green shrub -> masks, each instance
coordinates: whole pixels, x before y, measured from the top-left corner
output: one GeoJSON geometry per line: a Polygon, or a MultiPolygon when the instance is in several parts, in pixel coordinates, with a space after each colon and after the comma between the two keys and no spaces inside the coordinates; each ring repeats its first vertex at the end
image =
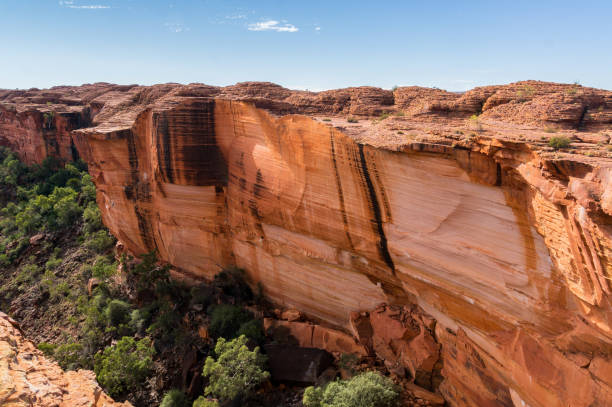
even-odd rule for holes
{"type": "Polygon", "coordinates": [[[245,281],[246,275],[243,269],[232,268],[221,271],[223,272],[216,274],[213,281],[213,286],[221,290],[223,294],[230,297],[237,302],[240,303],[249,301],[253,299],[253,293],[250,287],[245,281]]]}
{"type": "Polygon", "coordinates": [[[107,257],[101,256],[97,256],[93,265],[91,268],[91,276],[99,279],[103,281],[109,278],[117,272],[117,263],[112,261],[107,257]]]}
{"type": "Polygon", "coordinates": [[[116,345],[108,347],[100,354],[96,354],[94,364],[94,369],[98,381],[107,392],[113,396],[117,396],[134,389],[148,376],[152,368],[153,363],[152,358],[155,352],[151,345],[151,340],[146,337],[138,341],[131,337],[126,336],[119,340],[116,345]]]}
{"type": "Polygon", "coordinates": [[[191,404],[187,396],[181,391],[177,389],[173,389],[166,393],[159,407],[190,407],[191,404]]]}
{"type": "Polygon", "coordinates": [[[93,251],[100,253],[104,252],[114,245],[115,239],[105,230],[99,230],[92,233],[88,233],[85,235],[86,239],[85,243],[85,247],[93,251]]]}
{"type": "Polygon", "coordinates": [[[265,336],[263,328],[262,321],[255,319],[253,319],[243,324],[242,323],[236,334],[237,337],[243,335],[259,344],[264,340],[265,336]]]}
{"type": "Polygon", "coordinates": [[[268,379],[270,375],[264,368],[266,361],[266,357],[260,354],[258,346],[251,352],[246,345],[248,340],[244,335],[228,342],[223,338],[219,338],[215,347],[216,360],[210,356],[206,359],[203,371],[204,376],[209,378],[209,384],[205,389],[205,394],[214,396],[223,400],[232,400],[239,396],[247,395],[262,382],[268,379]]]}
{"type": "Polygon", "coordinates": [[[549,142],[549,146],[555,149],[556,150],[566,148],[570,147],[571,141],[568,137],[564,136],[555,136],[550,138],[549,142]]]}
{"type": "Polygon", "coordinates": [[[243,324],[247,323],[253,319],[253,317],[251,313],[235,305],[222,304],[213,306],[209,309],[210,319],[209,332],[213,338],[217,338],[221,337],[229,339],[236,337],[239,330],[243,324]]]}
{"type": "Polygon", "coordinates": [[[158,302],[158,306],[156,312],[154,313],[155,317],[153,323],[147,328],[147,332],[156,337],[158,337],[164,341],[176,341],[176,336],[180,331],[176,329],[180,324],[180,315],[176,312],[174,308],[168,301],[163,300],[158,302]]]}
{"type": "Polygon", "coordinates": [[[54,270],[62,263],[63,259],[53,256],[48,259],[48,260],[45,264],[45,269],[48,270],[54,270]]]}
{"type": "Polygon", "coordinates": [[[150,315],[146,310],[142,309],[136,309],[131,312],[129,325],[134,331],[139,334],[143,334],[147,329],[147,325],[150,315]]]}
{"type": "Polygon", "coordinates": [[[101,215],[100,211],[97,205],[93,202],[89,202],[88,206],[87,206],[83,212],[84,228],[85,233],[91,233],[96,231],[102,228],[103,226],[101,215]]]}
{"type": "Polygon", "coordinates": [[[309,387],[305,390],[303,398],[304,407],[394,407],[398,405],[399,401],[399,393],[393,382],[389,379],[375,372],[367,372],[354,377],[349,380],[338,380],[330,383],[323,387],[309,387]]]}
{"type": "Polygon", "coordinates": [[[194,402],[192,406],[193,407],[218,407],[219,405],[217,401],[215,400],[210,399],[203,397],[205,396],[199,396],[194,402]]]}
{"type": "Polygon", "coordinates": [[[75,223],[76,219],[82,215],[82,208],[77,203],[77,192],[68,187],[56,187],[49,198],[53,204],[53,209],[55,216],[55,224],[60,228],[69,226],[75,223]]]}
{"type": "Polygon", "coordinates": [[[108,323],[112,326],[117,327],[122,324],[127,324],[130,320],[131,306],[127,303],[118,299],[114,299],[108,304],[106,308],[105,313],[108,323]]]}
{"type": "Polygon", "coordinates": [[[90,174],[84,173],[81,179],[81,195],[82,199],[86,202],[96,202],[96,191],[95,186],[92,180],[90,174]]]}
{"type": "Polygon", "coordinates": [[[42,351],[45,355],[45,356],[52,357],[54,353],[57,346],[57,345],[52,344],[50,343],[42,342],[38,344],[37,348],[42,351]]]}
{"type": "Polygon", "coordinates": [[[83,350],[83,346],[77,342],[60,345],[56,348],[53,354],[54,358],[63,369],[68,370],[74,370],[78,368],[84,367],[85,362],[83,361],[84,357],[83,350]]]}

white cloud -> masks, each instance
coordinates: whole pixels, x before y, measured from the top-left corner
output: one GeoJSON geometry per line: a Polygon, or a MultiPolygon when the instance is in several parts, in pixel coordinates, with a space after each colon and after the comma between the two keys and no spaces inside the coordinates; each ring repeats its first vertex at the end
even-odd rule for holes
{"type": "Polygon", "coordinates": [[[110,7],[111,6],[101,5],[75,5],[73,0],[65,0],[63,1],[59,1],[59,5],[65,7],[73,9],[87,9],[91,10],[98,9],[109,9],[110,7]]]}
{"type": "Polygon", "coordinates": [[[315,31],[320,31],[321,29],[321,27],[317,26],[315,27],[315,31]]]}
{"type": "Polygon", "coordinates": [[[274,20],[268,20],[248,25],[248,30],[253,31],[265,31],[288,32],[296,32],[300,30],[292,24],[286,23],[281,25],[278,21],[274,20]]]}
{"type": "Polygon", "coordinates": [[[179,33],[183,32],[190,31],[190,28],[183,25],[179,23],[165,23],[164,26],[169,30],[172,32],[179,33]]]}
{"type": "Polygon", "coordinates": [[[233,15],[226,15],[225,18],[227,20],[240,20],[248,18],[246,14],[235,14],[233,15]]]}

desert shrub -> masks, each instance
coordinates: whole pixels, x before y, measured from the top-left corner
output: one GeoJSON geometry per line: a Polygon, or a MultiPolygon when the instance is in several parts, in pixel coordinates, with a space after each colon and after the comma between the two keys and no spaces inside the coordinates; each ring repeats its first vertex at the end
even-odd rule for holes
{"type": "Polygon", "coordinates": [[[203,396],[199,396],[194,402],[192,406],[193,407],[219,407],[219,403],[215,400],[206,398],[203,396]]]}
{"type": "Polygon", "coordinates": [[[127,303],[117,299],[115,299],[109,302],[105,310],[105,314],[109,324],[112,326],[117,327],[122,324],[127,324],[130,320],[131,306],[127,303]]]}
{"type": "Polygon", "coordinates": [[[560,149],[567,148],[571,145],[571,141],[568,137],[564,136],[554,136],[556,137],[551,137],[549,141],[549,146],[557,150],[560,149]]]}
{"type": "Polygon", "coordinates": [[[235,336],[239,336],[243,335],[259,344],[261,344],[265,338],[262,322],[261,320],[253,319],[245,323],[241,324],[235,336]]]}
{"type": "Polygon", "coordinates": [[[479,116],[475,114],[473,114],[469,119],[469,123],[472,129],[472,130],[481,131],[482,129],[482,125],[479,116]]]}
{"type": "Polygon", "coordinates": [[[214,396],[223,400],[232,400],[239,396],[246,396],[262,382],[269,378],[269,373],[264,368],[266,361],[266,357],[260,354],[258,346],[251,352],[246,345],[248,340],[244,335],[228,342],[223,337],[218,340],[215,347],[215,354],[218,358],[207,357],[203,370],[203,375],[209,378],[209,384],[205,389],[205,394],[214,396]]]}
{"type": "Polygon", "coordinates": [[[131,337],[126,336],[119,340],[116,345],[108,347],[102,353],[96,354],[94,362],[94,369],[98,382],[104,387],[107,392],[113,396],[117,396],[134,389],[149,375],[153,364],[152,358],[155,352],[151,345],[151,340],[146,337],[138,341],[131,337]]]}
{"type": "Polygon", "coordinates": [[[40,342],[37,346],[38,349],[42,351],[45,356],[52,357],[57,346],[57,345],[49,343],[44,342],[40,342]]]}
{"type": "Polygon", "coordinates": [[[177,389],[173,389],[165,394],[159,407],[190,407],[191,403],[185,393],[177,389]]]}
{"type": "Polygon", "coordinates": [[[304,407],[394,407],[398,405],[399,401],[399,393],[393,382],[389,379],[375,372],[367,372],[356,376],[348,380],[338,380],[330,383],[323,387],[309,387],[305,390],[303,398],[304,407]]]}
{"type": "Polygon", "coordinates": [[[84,350],[82,344],[76,342],[61,345],[56,347],[53,353],[53,357],[63,369],[68,370],[74,370],[78,368],[85,367],[84,354],[84,350]]]}
{"type": "Polygon", "coordinates": [[[63,259],[55,257],[56,256],[51,256],[45,264],[45,269],[48,270],[54,270],[62,263],[63,259]]]}
{"type": "Polygon", "coordinates": [[[221,337],[229,339],[235,338],[242,325],[247,323],[253,319],[253,317],[251,313],[235,305],[222,304],[209,307],[210,320],[209,331],[212,337],[217,338],[221,337]]]}
{"type": "Polygon", "coordinates": [[[19,284],[27,284],[37,280],[40,276],[42,269],[38,266],[34,264],[29,264],[22,267],[20,272],[16,275],[15,281],[19,284]]]}
{"type": "Polygon", "coordinates": [[[203,309],[208,308],[212,303],[214,299],[214,291],[213,287],[208,284],[201,284],[191,288],[190,293],[190,304],[193,306],[197,305],[201,305],[203,309]]]}
{"type": "Polygon", "coordinates": [[[130,317],[130,321],[129,325],[136,333],[140,334],[144,334],[148,326],[148,323],[150,316],[149,312],[145,309],[136,309],[131,312],[130,317]]]}
{"type": "Polygon", "coordinates": [[[147,329],[148,333],[164,341],[175,341],[180,330],[176,329],[180,324],[181,316],[168,301],[162,301],[157,301],[157,309],[155,309],[154,320],[147,329]]]}
{"type": "Polygon", "coordinates": [[[96,231],[102,228],[103,226],[101,215],[100,211],[97,205],[93,202],[89,202],[88,206],[87,206],[83,212],[84,228],[84,233],[91,233],[96,231]]]}
{"type": "Polygon", "coordinates": [[[49,198],[53,204],[53,209],[55,217],[55,226],[60,228],[72,225],[78,217],[80,217],[82,213],[82,209],[76,202],[78,194],[72,188],[66,187],[56,187],[49,198]]]}
{"type": "Polygon", "coordinates": [[[100,253],[104,252],[113,246],[116,240],[105,230],[99,230],[92,233],[87,233],[85,236],[86,239],[84,245],[89,249],[96,252],[100,253]]]}
{"type": "Polygon", "coordinates": [[[97,256],[94,263],[91,267],[91,276],[99,279],[103,281],[109,278],[116,273],[118,264],[107,257],[101,256],[97,256]]]}
{"type": "Polygon", "coordinates": [[[347,120],[347,122],[352,123],[357,123],[358,121],[358,119],[354,117],[348,117],[347,120]]]}
{"type": "Polygon", "coordinates": [[[83,199],[87,202],[94,202],[96,199],[96,192],[95,185],[92,180],[91,176],[85,172],[81,178],[81,195],[83,199]]]}
{"type": "Polygon", "coordinates": [[[47,291],[52,299],[58,299],[62,297],[68,296],[70,293],[70,285],[65,281],[59,281],[56,277],[53,271],[47,269],[44,273],[41,280],[41,287],[47,291]]]}
{"type": "Polygon", "coordinates": [[[231,269],[224,270],[216,275],[213,281],[213,285],[221,291],[225,295],[231,298],[238,303],[246,302],[253,299],[253,293],[250,287],[245,281],[246,275],[243,269],[233,268],[231,269]]]}
{"type": "Polygon", "coordinates": [[[169,266],[165,265],[160,265],[159,266],[156,251],[151,252],[140,256],[141,262],[130,268],[124,260],[124,266],[128,271],[132,284],[135,288],[138,295],[140,295],[146,292],[152,293],[164,291],[170,280],[169,266]]]}

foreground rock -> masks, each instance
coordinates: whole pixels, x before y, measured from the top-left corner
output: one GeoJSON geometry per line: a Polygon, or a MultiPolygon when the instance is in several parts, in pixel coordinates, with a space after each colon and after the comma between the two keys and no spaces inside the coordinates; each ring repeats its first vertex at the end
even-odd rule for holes
{"type": "Polygon", "coordinates": [[[117,403],[104,393],[97,383],[93,372],[84,370],[72,371],[64,371],[54,362],[48,359],[30,342],[24,339],[13,321],[6,314],[0,313],[0,405],[4,407],[28,407],[32,406],[49,407],[129,407],[129,403],[117,403]]]}
{"type": "Polygon", "coordinates": [[[34,163],[50,153],[66,160],[77,153],[86,160],[98,190],[98,202],[106,225],[131,252],[138,254],[155,250],[181,274],[195,278],[209,278],[226,266],[244,267],[254,285],[260,283],[268,299],[347,333],[343,335],[299,321],[279,321],[302,346],[378,355],[389,369],[440,395],[452,406],[612,406],[612,184],[612,164],[609,141],[612,134],[612,92],[576,86],[536,82],[523,82],[509,85],[478,88],[460,95],[435,89],[406,87],[391,91],[366,87],[316,93],[291,91],[272,84],[248,83],[222,88],[199,85],[159,85],[151,87],[121,87],[105,84],[47,90],[6,91],[1,95],[0,140],[34,163]],[[555,152],[547,143],[552,136],[569,136],[571,148],[555,152]],[[68,127],[63,121],[73,113],[82,117],[68,127]]]}

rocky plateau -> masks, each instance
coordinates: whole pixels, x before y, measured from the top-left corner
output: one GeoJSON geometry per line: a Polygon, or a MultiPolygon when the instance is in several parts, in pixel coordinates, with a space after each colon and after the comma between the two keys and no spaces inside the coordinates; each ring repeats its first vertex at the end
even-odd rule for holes
{"type": "Polygon", "coordinates": [[[225,87],[199,85],[118,86],[104,83],[39,90],[0,90],[0,144],[14,149],[26,162],[36,163],[51,155],[66,161],[81,157],[87,164],[98,190],[97,200],[107,227],[131,253],[140,254],[156,250],[163,261],[172,265],[175,277],[190,280],[210,279],[223,268],[242,267],[254,286],[260,284],[266,297],[281,308],[298,310],[316,324],[297,320],[266,320],[267,327],[283,326],[305,346],[379,357],[391,371],[442,397],[451,406],[602,407],[612,405],[612,117],[612,92],[572,85],[527,81],[500,86],[479,87],[461,94],[430,88],[402,87],[391,90],[361,87],[320,92],[292,91],[270,83],[247,82],[225,87]],[[571,140],[570,147],[555,151],[548,139],[563,135],[571,140]]]}

